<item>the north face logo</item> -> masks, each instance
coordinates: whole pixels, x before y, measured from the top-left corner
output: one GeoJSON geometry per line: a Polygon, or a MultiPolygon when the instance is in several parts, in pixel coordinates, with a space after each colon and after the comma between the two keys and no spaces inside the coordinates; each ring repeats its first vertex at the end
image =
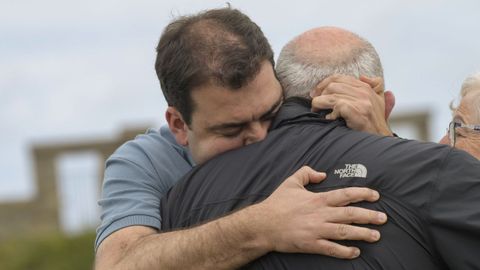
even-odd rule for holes
{"type": "Polygon", "coordinates": [[[343,169],[336,169],[334,172],[335,175],[339,175],[340,178],[351,177],[353,177],[366,178],[367,174],[367,169],[364,165],[360,164],[345,164],[345,168],[343,169]]]}

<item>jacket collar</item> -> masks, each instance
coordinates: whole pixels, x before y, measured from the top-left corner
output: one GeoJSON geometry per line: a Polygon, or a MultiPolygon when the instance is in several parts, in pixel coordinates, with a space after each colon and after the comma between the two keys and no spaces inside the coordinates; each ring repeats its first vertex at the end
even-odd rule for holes
{"type": "Polygon", "coordinates": [[[301,122],[313,122],[330,123],[333,121],[325,119],[326,115],[332,111],[330,110],[322,110],[318,112],[312,112],[310,105],[311,101],[305,98],[297,97],[293,97],[286,99],[276,116],[271,125],[269,130],[273,130],[285,125],[301,122]]]}

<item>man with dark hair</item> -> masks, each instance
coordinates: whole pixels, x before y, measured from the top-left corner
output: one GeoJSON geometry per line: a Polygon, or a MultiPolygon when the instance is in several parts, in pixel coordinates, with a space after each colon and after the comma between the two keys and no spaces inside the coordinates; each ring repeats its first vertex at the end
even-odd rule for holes
{"type": "Polygon", "coordinates": [[[188,146],[196,163],[201,163],[219,153],[262,139],[266,133],[268,123],[278,109],[283,99],[281,86],[275,78],[273,52],[261,29],[245,15],[238,11],[229,9],[211,10],[197,16],[182,18],[169,25],[164,32],[157,48],[157,57],[155,66],[164,94],[169,106],[166,115],[170,128],[179,143],[186,145],[189,140],[188,146]],[[217,97],[232,95],[236,95],[235,104],[226,103],[231,100],[217,97]],[[192,122],[193,112],[201,118],[192,122]]]}
{"type": "Polygon", "coordinates": [[[210,10],[197,16],[181,18],[175,21],[166,28],[158,45],[155,67],[163,92],[169,106],[175,107],[184,117],[187,125],[191,125],[191,115],[193,110],[190,92],[193,88],[208,84],[216,84],[233,90],[237,90],[254,79],[260,70],[263,62],[267,61],[274,67],[273,52],[267,40],[258,26],[250,21],[247,16],[236,10],[224,9],[226,10],[210,10]]]}
{"type": "MultiPolygon", "coordinates": [[[[286,197],[285,190],[295,188],[298,183],[278,181],[303,168],[288,179],[295,178],[304,184],[309,182],[307,175],[318,180],[325,176],[311,169],[326,171],[328,177],[320,183],[309,185],[308,190],[320,192],[351,186],[374,188],[381,191],[382,197],[377,203],[361,205],[376,210],[385,211],[389,216],[389,222],[379,228],[383,238],[375,244],[359,243],[362,253],[360,257],[352,260],[340,260],[320,255],[271,253],[249,264],[247,269],[478,269],[480,265],[478,253],[480,249],[480,162],[466,153],[443,145],[378,136],[348,129],[342,120],[331,121],[324,118],[329,112],[312,113],[309,98],[310,89],[321,81],[318,91],[330,91],[342,84],[353,85],[360,83],[353,78],[363,74],[380,77],[382,70],[379,58],[370,43],[354,34],[339,28],[321,27],[304,33],[285,46],[280,55],[277,68],[280,80],[285,89],[287,98],[273,122],[268,136],[262,141],[221,155],[200,166],[196,167],[174,186],[162,200],[161,209],[164,219],[161,228],[170,229],[191,226],[258,202],[268,204],[279,198],[286,197]],[[332,73],[343,74],[329,77],[332,73]]],[[[265,213],[274,225],[279,221],[278,217],[265,213]]],[[[275,227],[275,233],[280,236],[291,233],[275,227]]],[[[309,211],[310,207],[298,208],[298,212],[309,211]]],[[[312,193],[311,202],[317,200],[312,193]]]]}
{"type": "MultiPolygon", "coordinates": [[[[233,214],[187,230],[159,233],[162,214],[159,210],[159,200],[174,183],[196,163],[200,164],[220,153],[262,140],[266,135],[270,122],[283,101],[282,90],[273,70],[273,53],[260,28],[241,12],[228,8],[209,11],[175,20],[165,30],[159,42],[155,67],[169,106],[166,113],[169,130],[161,127],[160,132],[152,131],[120,147],[107,161],[102,199],[102,223],[97,232],[96,269],[224,269],[238,267],[271,251],[294,252],[313,252],[343,258],[355,258],[360,252],[357,248],[335,244],[327,239],[342,239],[376,241],[380,238],[377,230],[348,225],[354,223],[367,223],[380,224],[386,221],[386,215],[368,209],[344,206],[350,203],[364,200],[375,201],[379,196],[377,192],[366,188],[352,188],[314,194],[318,201],[310,202],[311,195],[295,177],[288,181],[297,184],[297,188],[278,191],[293,195],[278,199],[272,199],[273,203],[259,203],[233,214]],[[278,235],[274,232],[280,228],[291,235],[278,235]],[[273,225],[267,215],[278,217],[278,221],[273,225]],[[310,211],[296,211],[308,207],[310,211]],[[282,216],[288,212],[288,219],[282,216]]],[[[320,181],[314,177],[310,181],[320,181]]]]}

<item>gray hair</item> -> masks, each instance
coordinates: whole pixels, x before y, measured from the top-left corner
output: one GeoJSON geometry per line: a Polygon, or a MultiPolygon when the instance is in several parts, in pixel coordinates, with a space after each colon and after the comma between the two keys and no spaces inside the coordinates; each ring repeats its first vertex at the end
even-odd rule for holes
{"type": "MultiPolygon", "coordinates": [[[[466,95],[470,95],[472,99],[472,103],[473,107],[472,108],[474,114],[474,118],[478,122],[473,124],[479,124],[480,122],[480,72],[477,72],[470,75],[466,78],[462,84],[461,90],[460,93],[460,98],[463,99],[466,95]]],[[[450,105],[450,107],[453,111],[457,109],[457,107],[453,105],[453,101],[450,105]]]]}
{"type": "Polygon", "coordinates": [[[293,96],[309,98],[309,92],[320,82],[327,77],[334,74],[340,74],[353,76],[357,78],[361,75],[372,77],[381,77],[383,80],[383,69],[378,54],[372,45],[368,41],[356,35],[361,42],[363,46],[353,49],[351,54],[345,57],[332,57],[326,61],[312,61],[304,56],[300,56],[295,44],[291,42],[283,48],[279,56],[276,68],[277,76],[283,88],[286,99],[293,96]]]}

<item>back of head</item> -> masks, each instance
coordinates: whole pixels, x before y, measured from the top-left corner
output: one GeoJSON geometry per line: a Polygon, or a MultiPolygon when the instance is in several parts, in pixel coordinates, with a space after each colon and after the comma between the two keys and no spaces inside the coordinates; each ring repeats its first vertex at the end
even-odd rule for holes
{"type": "Polygon", "coordinates": [[[190,16],[183,16],[173,21],[165,28],[157,47],[157,55],[155,67],[163,92],[169,106],[175,107],[181,114],[187,124],[191,123],[191,114],[194,108],[190,93],[195,88],[210,83],[234,90],[242,87],[254,78],[260,69],[262,61],[270,61],[274,67],[273,52],[270,45],[259,27],[244,14],[237,9],[226,8],[209,10],[190,16]]]}
{"type": "Polygon", "coordinates": [[[276,68],[278,78],[285,92],[285,97],[297,96],[309,98],[309,91],[315,87],[318,83],[327,77],[334,74],[341,74],[353,76],[358,78],[361,75],[372,77],[379,77],[383,78],[383,69],[378,55],[375,49],[368,41],[353,33],[343,29],[334,27],[320,27],[308,31],[295,38],[286,45],[282,50],[279,56],[276,68]]]}

